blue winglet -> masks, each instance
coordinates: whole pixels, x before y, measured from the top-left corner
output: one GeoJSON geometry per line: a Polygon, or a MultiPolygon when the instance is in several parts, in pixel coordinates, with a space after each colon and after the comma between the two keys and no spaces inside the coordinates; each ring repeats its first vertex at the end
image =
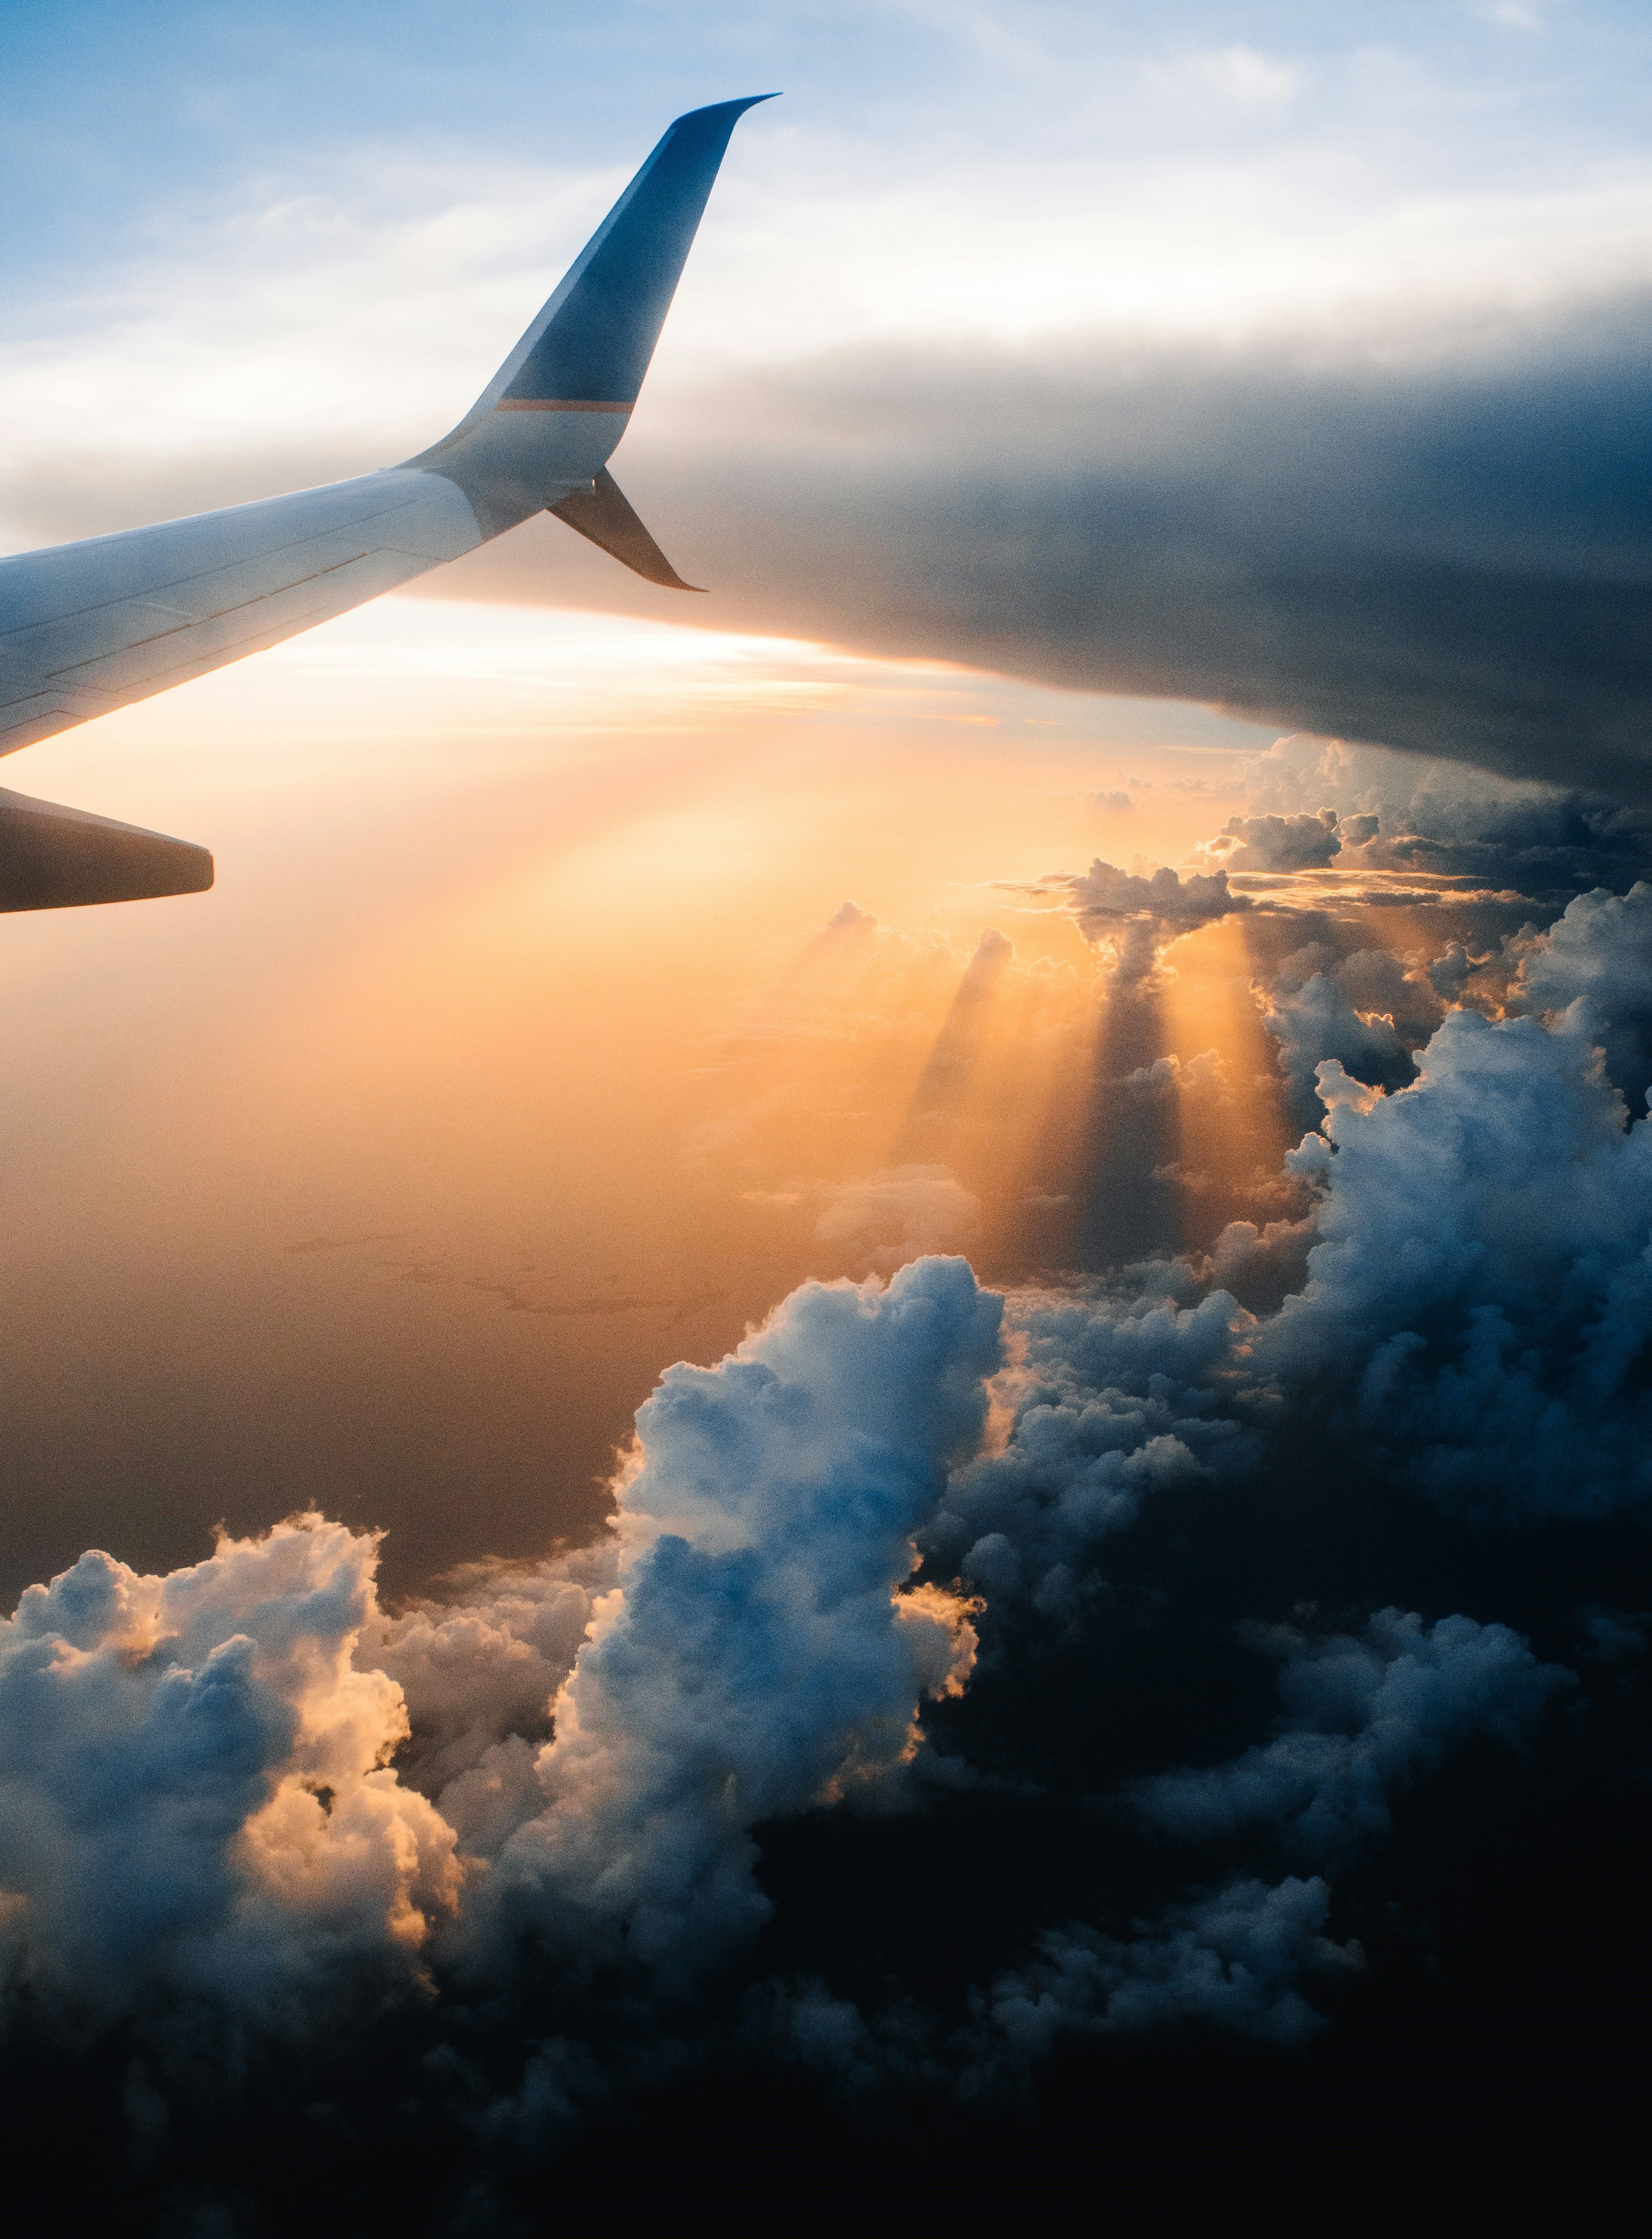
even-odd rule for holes
{"type": "MultiPolygon", "coordinates": [[[[573,499],[584,535],[598,478],[625,431],[734,124],[743,113],[771,95],[724,102],[687,113],[673,122],[473,409],[445,438],[404,465],[440,474],[462,489],[485,539],[499,535],[539,509],[573,499]]],[[[644,539],[647,536],[614,492],[600,510],[607,528],[594,539],[618,555],[615,500],[644,539]]],[[[618,543],[640,551],[630,525],[618,543]]],[[[671,570],[652,580],[676,581],[671,570]]]]}
{"type": "Polygon", "coordinates": [[[567,276],[561,299],[497,401],[498,407],[609,404],[627,408],[635,402],[734,124],[747,109],[775,96],[733,100],[692,111],[673,122],[567,276]]]}

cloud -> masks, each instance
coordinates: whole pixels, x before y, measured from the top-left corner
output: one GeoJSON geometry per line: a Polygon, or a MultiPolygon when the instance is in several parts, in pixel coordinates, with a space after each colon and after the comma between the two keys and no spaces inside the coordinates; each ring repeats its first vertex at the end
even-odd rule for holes
{"type": "Polygon", "coordinates": [[[1184,66],[1189,79],[1201,88],[1244,107],[1276,108],[1290,101],[1302,85],[1301,73],[1292,66],[1271,59],[1248,45],[1238,43],[1217,49],[1199,50],[1189,55],[1184,66]]]}
{"type": "Polygon", "coordinates": [[[851,900],[846,900],[833,914],[824,930],[827,936],[853,935],[875,929],[877,921],[875,915],[861,908],[851,900]]]}
{"type": "Polygon", "coordinates": [[[1229,871],[1285,872],[1328,867],[1343,847],[1335,810],[1321,809],[1317,814],[1234,816],[1224,824],[1217,838],[1208,844],[1205,852],[1229,871]]]}
{"type": "Polygon", "coordinates": [[[917,1751],[919,1700],[956,1687],[974,1654],[968,1604],[941,1593],[904,1593],[915,1563],[911,1538],[935,1505],[945,1463],[978,1444],[985,1424],[984,1379],[998,1360],[1000,1300],[980,1291],[963,1261],[926,1259],[880,1285],[807,1285],[717,1369],[673,1368],[638,1416],[639,1457],[618,1490],[619,1578],[554,1704],[555,1734],[535,1766],[546,1803],[501,1849],[487,1899],[499,1934],[541,1937],[581,1965],[620,1959],[688,1979],[759,1926],[770,1909],[753,1877],[753,1824],[836,1797],[873,1793],[900,1775],[917,1751]]]}
{"type": "Polygon", "coordinates": [[[1237,1309],[1231,1298],[1218,1292],[1191,1307],[1148,1293],[1085,1299],[1012,1293],[1010,1309],[1022,1357],[999,1380],[1000,1404],[1010,1412],[1011,1433],[1000,1449],[963,1464],[952,1475],[944,1501],[919,1533],[919,1545],[941,1570],[954,1566],[992,1597],[1012,1595],[1024,1586],[1052,1609],[1064,1605],[1098,1541],[1132,1525],[1145,1498],[1163,1488],[1246,1472],[1257,1458],[1256,1434],[1224,1405],[1214,1379],[1231,1361],[1237,1309]]]}
{"type": "MultiPolygon", "coordinates": [[[[1644,740],[1652,681],[1639,648],[1649,552],[1641,435],[1652,399],[1642,342],[1648,302],[1639,285],[1579,302],[1569,282],[1537,309],[1482,308],[1455,321],[1359,310],[1327,321],[1317,287],[1313,317],[1227,319],[1220,339],[1167,340],[1106,321],[1022,342],[867,340],[782,365],[750,366],[658,395],[618,462],[621,480],[668,549],[689,551],[716,596],[698,624],[812,638],[879,654],[937,657],[1069,688],[1196,700],[1314,735],[1363,741],[1641,804],[1652,801],[1644,740]]],[[[14,501],[47,538],[111,527],[289,486],[386,455],[333,432],[320,442],[289,433],[287,459],[138,460],[123,475],[112,457],[50,457],[14,501]]],[[[645,595],[547,522],[427,581],[425,593],[641,609],[645,595]]],[[[140,386],[175,399],[242,394],[213,349],[186,393],[176,381],[176,336],[143,337],[140,386]]],[[[501,349],[539,282],[494,273],[448,286],[467,308],[514,300],[501,349]]],[[[36,370],[56,393],[130,394],[104,359],[36,370]]],[[[296,385],[328,401],[316,424],[337,429],[333,341],[296,385]]],[[[380,322],[397,259],[441,225],[422,221],[366,285],[380,322]]],[[[255,338],[266,375],[293,351],[266,305],[255,338]]],[[[353,373],[358,414],[381,411],[384,381],[353,373]]],[[[362,271],[348,259],[327,286],[362,295],[362,271]]],[[[216,338],[222,314],[216,290],[199,315],[216,338]]],[[[502,223],[520,259],[520,216],[502,223]]],[[[44,409],[19,393],[14,418],[44,409]]]]}
{"type": "Polygon", "coordinates": [[[1286,957],[1264,1000],[1263,1025],[1279,1042],[1278,1063],[1289,1083],[1291,1116],[1297,1125],[1312,1126],[1322,1110],[1315,1086],[1320,1064],[1334,1060],[1352,1080],[1385,1090],[1405,1086],[1416,1075],[1409,1049],[1439,1020],[1443,1006],[1431,987],[1410,980],[1400,960],[1383,950],[1363,950],[1340,960],[1321,945],[1310,944],[1286,957]],[[1421,1035],[1404,1032],[1426,1020],[1421,1035]]]}
{"type": "Polygon", "coordinates": [[[1262,1829],[1296,1861],[1329,1871],[1390,1832],[1390,1798],[1477,1733],[1512,1746],[1527,1738],[1556,1695],[1575,1683],[1559,1666],[1540,1664],[1525,1641],[1505,1627],[1454,1616],[1427,1627],[1419,1615],[1387,1609],[1372,1618],[1361,1636],[1310,1641],[1287,1630],[1276,1638],[1284,1711],[1277,1738],[1219,1766],[1156,1776],[1136,1789],[1136,1804],[1152,1824],[1183,1839],[1217,1842],[1262,1829]]]}
{"type": "Polygon", "coordinates": [[[944,1165],[907,1164],[846,1183],[824,1186],[820,1193],[827,1200],[814,1232],[823,1241],[843,1244],[863,1252],[869,1265],[890,1271],[920,1255],[954,1249],[969,1239],[979,1221],[980,1204],[944,1165]]]}
{"type": "MultiPolygon", "coordinates": [[[[959,1260],[923,1259],[887,1283],[806,1285],[716,1368],[673,1367],[644,1409],[604,1540],[536,1565],[476,1565],[396,1613],[375,1604],[371,1538],[307,1518],[159,1580],[96,1556],[25,1598],[0,1644],[0,1882],[11,1978],[79,2015],[136,2014],[145,2033],[226,2014],[250,2037],[375,1999],[427,2000],[437,2047],[417,2084],[491,2139],[532,2149],[619,2082],[707,2057],[727,2002],[828,2073],[991,2093],[1073,2033],[1106,2042],[1191,2030],[1300,2047],[1365,1962],[1334,1910],[1334,1878],[1386,1837],[1398,1798],[1476,1737],[1519,1745],[1571,1683],[1505,1624],[1384,1611],[1357,1629],[1317,1634],[1304,1618],[1249,1635],[1278,1660],[1281,1715],[1263,1737],[1200,1755],[1164,1748],[1112,1786],[1107,1844],[1136,1842],[1152,1868],[1113,1909],[1014,1920],[1017,1956],[968,1955],[979,1992],[960,2031],[928,2003],[884,2010],[837,1988],[766,1983],[756,1954],[776,1903],[773,1828],[847,1803],[888,1809],[969,1777],[924,1738],[923,1704],[960,1703],[983,1640],[1001,1672],[1037,1638],[1109,1640],[1131,1736],[1152,1726],[1128,1604],[1095,1579],[1095,1557],[1173,1505],[1178,1544],[1210,1531],[1257,1473],[1324,1469],[1323,1429],[1358,1439],[1373,1466],[1491,1525],[1537,1518],[1584,1523],[1643,1500],[1647,1427],[1633,1370],[1652,1318],[1643,1256],[1652,1205],[1643,1145],[1575,1031],[1452,1012],[1426,1043],[1413,1084],[1383,1095],[1320,1068],[1329,1117],[1291,1158],[1316,1199],[1304,1221],[1228,1231],[1207,1267],[1171,1262],[1071,1291],[1013,1294],[1005,1360],[998,1303],[959,1260]],[[1308,1238],[1307,1282],[1259,1316],[1209,1283],[1308,1238]],[[480,2083],[454,2048],[488,2046],[480,2083]]],[[[1578,1617],[1589,1654],[1629,1669],[1635,1627],[1592,1608],[1578,1617]]],[[[1195,1658],[1171,1690],[1212,1731],[1208,1677],[1195,1658]]],[[[1184,1648],[1211,1620],[1203,1611],[1166,1617],[1184,1648]]]]}
{"type": "Polygon", "coordinates": [[[1306,2043],[1325,2023],[1308,1992],[1363,1969],[1361,1948],[1329,1938],[1330,1871],[1349,1864],[1391,1831],[1390,1799],[1479,1736],[1516,1749],[1531,1737],[1551,1704],[1576,1684],[1569,1671],[1537,1662],[1525,1642],[1505,1627],[1455,1616],[1428,1627],[1418,1615],[1387,1609],[1370,1619],[1363,1636],[1313,1642],[1282,1635],[1282,1731],[1273,1741],[1212,1767],[1159,1776],[1136,1787],[1135,1805],[1157,1830],[1185,1843],[1258,1842],[1320,1870],[1271,1884],[1251,1874],[1136,1924],[1128,1937],[1076,1926],[1044,1937],[1037,1961],[999,1977],[988,2001],[989,2033],[1019,2062],[1047,2057],[1063,2032],[1118,2034],[1203,2024],[1287,2047],[1306,2043]]]}
{"type": "MultiPolygon", "coordinates": [[[[1155,1775],[1129,1790],[1130,1810],[1182,1861],[1242,1854],[1245,1868],[1115,1930],[1072,1922],[1039,1936],[1035,1954],[1002,1972],[973,2000],[974,2023],[948,2042],[934,2030],[920,2057],[977,2095],[1052,2056],[1067,2036],[1120,2037],[1204,2029],[1299,2050],[1327,2023],[1315,1994],[1335,1990],[1366,1968],[1361,1944],[1330,1936],[1331,1878],[1390,1837],[1394,1802],[1476,1739],[1521,1753],[1577,1682],[1567,1668],[1541,1662],[1511,1629],[1455,1614],[1429,1625],[1419,1614],[1384,1608],[1357,1633],[1313,1637],[1282,1625],[1253,1640],[1279,1659],[1281,1711],[1272,1739],[1212,1765],[1155,1775]],[[1255,1868],[1299,1868],[1271,1881],[1255,1868]]],[[[864,2081],[912,2065],[915,2017],[893,2015],[879,2026],[814,1984],[785,2001],[784,2029],[793,2051],[864,2081]]]]}
{"type": "Polygon", "coordinates": [[[264,2028],[313,2030],[329,1998],[353,2004],[375,1974],[391,1986],[411,1981],[431,1930],[455,1910],[462,1880],[452,1831],[427,1801],[383,1767],[408,1729],[401,1692],[383,1671],[355,1670],[351,1653],[373,1607],[374,1538],[305,1516],[252,1541],[223,1538],[208,1561],[161,1578],[141,1575],[96,1550],[46,1587],[30,1587],[0,1630],[0,1888],[5,1891],[3,1941],[11,1975],[74,2015],[104,2020],[158,1998],[201,2001],[264,2028]]]}
{"type": "MultiPolygon", "coordinates": [[[[1242,781],[1251,797],[1253,817],[1231,821],[1228,831],[1272,819],[1311,838],[1311,823],[1333,823],[1338,845],[1332,852],[1340,887],[1357,889],[1360,874],[1377,874],[1371,890],[1380,897],[1382,874],[1509,891],[1548,909],[1559,909],[1577,891],[1600,886],[1623,891],[1652,863],[1652,829],[1644,809],[1568,786],[1499,780],[1440,759],[1291,734],[1243,764],[1242,781]]],[[[1257,863],[1256,869],[1290,869],[1297,865],[1257,863]]],[[[1229,868],[1250,868],[1224,852],[1229,868]]]]}
{"type": "Polygon", "coordinates": [[[1087,940],[1097,940],[1118,920],[1145,917],[1165,927],[1185,931],[1250,906],[1230,893],[1225,871],[1191,874],[1184,880],[1173,869],[1162,866],[1147,876],[1126,873],[1097,857],[1085,874],[1068,875],[1046,882],[1065,888],[1071,897],[1071,906],[1087,940]]]}
{"type": "Polygon", "coordinates": [[[1652,1081],[1652,885],[1639,880],[1624,896],[1600,889],[1576,897],[1544,934],[1517,944],[1518,970],[1509,994],[1509,1007],[1549,1017],[1562,1028],[1602,1047],[1608,1074],[1637,1115],[1646,1112],[1648,1083],[1652,1081]]]}
{"type": "MultiPolygon", "coordinates": [[[[921,1541],[928,1555],[1000,1598],[1025,1594],[1049,1610],[1074,1608],[1103,1543],[1133,1525],[1159,1490],[1244,1480],[1283,1439],[1331,1435],[1451,1511],[1493,1525],[1642,1513],[1652,1497],[1652,1416],[1639,1365],[1652,1338],[1652,1139],[1644,1122],[1625,1130],[1623,1105],[1569,1014],[1495,1021],[1453,1008],[1411,1057],[1387,1017],[1355,1011],[1352,999],[1414,1002],[1413,1026],[1438,999],[1383,952],[1359,951],[1330,971],[1300,952],[1271,1000],[1288,1055],[1325,1117],[1284,1162],[1312,1199],[1303,1218],[1226,1226],[1210,1252],[1120,1272],[1076,1292],[1022,1291],[1010,1300],[1018,1359],[998,1380],[1007,1435],[957,1471],[921,1541]],[[1314,1057],[1312,1033],[1349,1035],[1350,1020],[1369,1083],[1335,1057],[1314,1057]]],[[[1580,912],[1578,940],[1641,938],[1635,909],[1580,912]]],[[[1636,1018],[1642,982],[1632,968],[1594,984],[1618,989],[1636,1018]]],[[[1142,1090],[1172,1086],[1171,1066],[1143,1068],[1142,1090]]]]}
{"type": "Polygon", "coordinates": [[[493,1856],[513,1830],[543,1806],[533,1765],[537,1750],[549,1736],[551,1699],[569,1675],[602,1595],[614,1590],[618,1572],[618,1543],[607,1538],[594,1546],[537,1564],[476,1563],[440,1582],[443,1593],[415,1600],[392,1615],[374,1607],[363,1624],[355,1656],[362,1667],[383,1671],[400,1687],[409,1724],[408,1739],[397,1754],[400,1775],[434,1801],[468,1856],[493,1856]]]}
{"type": "Polygon", "coordinates": [[[583,1969],[602,1957],[688,1978],[764,1918],[749,1830],[756,1821],[842,1797],[889,1799],[920,1751],[919,1703],[959,1692],[974,1659],[977,1603],[912,1575],[912,1534],[935,1505],[945,1465],[979,1443],[1001,1309],[959,1260],[926,1259],[883,1285],[807,1285],[717,1369],[673,1368],[638,1417],[640,1445],[619,1486],[614,1536],[595,1548],[537,1565],[474,1565],[448,1593],[388,1616],[375,1598],[375,1538],[304,1516],[166,1577],[143,1577],[96,1551],[23,1598],[0,1635],[0,1950],[10,1984],[93,2023],[202,2008],[258,2033],[317,2030],[328,2007],[417,1989],[433,1963],[481,1974],[524,1934],[583,1969]]]}
{"type": "MultiPolygon", "coordinates": [[[[1497,975],[1463,943],[1423,963],[1327,939],[1290,952],[1265,993],[1324,1116],[1287,1158],[1294,1217],[1227,1225],[1209,1250],[995,1298],[961,1260],[922,1257],[886,1282],[806,1284],[716,1367],[673,1367],[645,1407],[600,1542],[529,1564],[474,1563],[394,1611],[376,1602],[373,1538],[307,1517],[157,1579],[96,1554],[26,1597],[0,1638],[0,1915],[9,2013],[95,2035],[120,2023],[169,2108],[179,2046],[300,2047],[308,2063],[375,2014],[409,2033],[387,2072],[403,2099],[488,2156],[533,2155],[612,2095],[723,2059],[798,2060],[848,2083],[994,2096],[1072,2037],[1122,2047],[1149,2035],[1303,2048],[1337,2014],[1387,1917],[1363,1870],[1400,1813],[1436,1810],[1439,1770],[1475,1741],[1519,1747],[1572,1685],[1510,1623],[1403,1612],[1455,1607],[1463,1554],[1584,1659],[1596,1737],[1635,1714],[1645,1596],[1588,1536],[1648,1510],[1652,1155],[1596,1053],[1640,1017],[1646,889],[1589,895],[1498,953],[1511,1016],[1444,1007],[1497,975]],[[1407,1077],[1361,1082],[1310,1031],[1383,1020],[1407,1077]],[[1451,1596],[1409,1591],[1370,1619],[1316,1616],[1292,1564],[1335,1611],[1370,1607],[1390,1565],[1442,1576],[1451,1596]],[[972,1934],[892,1880],[946,1866],[970,1890],[972,1934]],[[852,1907],[873,1889],[899,1940],[933,1934],[947,1957],[891,1955],[852,1907]],[[1277,1661],[1280,1714],[1271,1720],[1235,1666],[1277,1661]],[[910,1831],[886,1850],[853,1830],[873,1821],[910,1831]]],[[[916,1166],[843,1186],[839,1237],[887,1252],[961,1215],[949,1172],[916,1166]]],[[[1122,1104],[1224,1090],[1209,1051],[1106,1080],[1122,1104]]],[[[1408,1900],[1454,1870],[1429,1837],[1405,1850],[1408,1900]]]]}
{"type": "MultiPolygon", "coordinates": [[[[1278,329],[1243,342],[1165,344],[1100,328],[1015,349],[949,340],[944,354],[893,343],[726,377],[633,433],[619,470],[669,548],[677,522],[716,592],[714,621],[902,654],[931,654],[1065,685],[1208,700],[1284,725],[1646,798],[1640,737],[1648,687],[1634,648],[1647,555],[1636,430],[1647,410],[1641,297],[1413,336],[1278,329]]],[[[550,523],[430,581],[433,593],[627,601],[628,586],[596,574],[550,523]]],[[[135,494],[131,518],[302,480],[316,468],[300,458],[207,488],[198,469],[135,494]]],[[[75,475],[54,462],[55,501],[75,475]]],[[[43,534],[105,525],[59,520],[43,534]]],[[[108,485],[107,456],[85,478],[108,485]]]]}
{"type": "MultiPolygon", "coordinates": [[[[1646,804],[1652,792],[1643,747],[1652,677],[1636,649],[1649,563],[1640,429],[1652,404],[1642,344],[1645,299],[1629,291],[1609,301],[1407,334],[1280,328],[1243,342],[1160,343],[1101,329],[1018,349],[948,342],[944,354],[895,343],[753,375],[698,398],[666,448],[637,436],[632,477],[666,517],[688,521],[722,620],[889,654],[942,657],[1071,688],[1194,699],[1322,737],[1361,740],[1530,780],[1558,781],[1646,804]]],[[[476,572],[496,592],[543,561],[525,548],[476,572]]]]}
{"type": "Polygon", "coordinates": [[[1121,1077],[1119,1084],[1134,1102],[1161,1103],[1185,1093],[1222,1095],[1227,1088],[1227,1064],[1217,1049],[1210,1048],[1185,1060],[1171,1052],[1121,1077]]]}
{"type": "Polygon", "coordinates": [[[1166,1911],[1127,1938],[1077,1926],[1045,1937],[1037,1961],[1005,1974],[992,1987],[987,2010],[991,2032],[977,2061],[989,2070],[1007,2057],[1018,2066],[1048,2059],[1063,2036],[1154,2033],[1199,2024],[1278,2046],[1301,2047],[1324,2024],[1304,1989],[1358,1971],[1363,1960],[1357,1945],[1338,1945],[1326,1935],[1330,1891],[1322,1877],[1289,1877],[1274,1886],[1255,1879],[1235,1883],[1210,1897],[1166,1911]]]}
{"type": "Polygon", "coordinates": [[[1183,876],[1173,868],[1160,866],[1149,874],[1126,872],[1097,857],[1085,873],[1052,874],[1020,891],[1033,894],[1062,893],[1086,943],[1108,948],[1120,984],[1132,986],[1149,981],[1164,949],[1172,940],[1214,920],[1252,907],[1248,898],[1231,894],[1225,870],[1183,876]]]}
{"type": "Polygon", "coordinates": [[[1652,1286],[1642,1238],[1652,1221],[1652,1171],[1644,1127],[1624,1133],[1622,1103],[1596,1071],[1586,1044],[1522,1020],[1493,1026],[1470,1011],[1454,1011],[1425,1048],[1417,1084],[1397,1096],[1353,1094],[1334,1063],[1320,1066],[1320,1093],[1332,1106],[1323,1135],[1306,1138],[1296,1164],[1326,1188],[1306,1287],[1253,1336],[1252,1359],[1298,1385],[1336,1370],[1364,1435],[1437,1496],[1488,1513],[1582,1516],[1639,1505],[1652,1488],[1642,1456],[1644,1405],[1635,1366],[1652,1319],[1652,1286]]]}

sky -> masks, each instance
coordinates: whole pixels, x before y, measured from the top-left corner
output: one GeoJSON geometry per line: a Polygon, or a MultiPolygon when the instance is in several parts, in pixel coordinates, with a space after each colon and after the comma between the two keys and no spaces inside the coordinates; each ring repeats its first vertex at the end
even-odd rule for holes
{"type": "Polygon", "coordinates": [[[79,2196],[156,2232],[531,2230],[547,2183],[581,2199],[716,2172],[756,2127],[800,2166],[893,2183],[912,2149],[1055,2173],[1092,2142],[1148,2182],[1179,2126],[1266,2161],[1274,2109],[1311,2096],[1332,2136],[1381,2083],[1400,2155],[1444,2139],[1443,2077],[1509,2109],[1576,2085],[1609,2136],[1652,1966],[1635,1893],[1645,1844],[1652,766],[1646,754],[1652,34],[1642,10],[1576,1],[1387,6],[568,6],[93,7],[7,6],[0,548],[18,552],[395,464],[461,416],[669,118],[695,103],[780,90],[738,127],[614,474],[699,600],[646,585],[547,516],[286,645],[30,748],[7,784],[210,846],[209,894],[6,918],[0,967],[0,2067],[42,2136],[95,2138],[79,2196]]]}

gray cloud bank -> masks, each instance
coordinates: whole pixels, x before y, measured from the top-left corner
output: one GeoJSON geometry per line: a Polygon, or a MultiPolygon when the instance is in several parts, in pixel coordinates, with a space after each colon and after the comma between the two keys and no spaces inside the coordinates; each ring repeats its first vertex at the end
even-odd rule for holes
{"type": "MultiPolygon", "coordinates": [[[[1232,346],[1151,348],[1113,335],[1025,346],[843,355],[707,393],[667,430],[640,426],[619,467],[643,515],[717,591],[701,619],[808,634],[890,654],[939,655],[1072,688],[1192,698],[1288,726],[1645,799],[1652,790],[1645,743],[1651,703],[1652,381],[1643,296],[1461,333],[1280,334],[1232,346]]],[[[544,596],[546,571],[574,564],[541,537],[496,548],[468,577],[477,588],[544,596]]],[[[586,593],[626,604],[585,571],[586,593]]]]}
{"type": "MultiPolygon", "coordinates": [[[[1042,339],[1018,349],[968,343],[846,352],[728,381],[640,415],[617,468],[645,520],[714,595],[683,621],[808,635],[885,654],[940,656],[1059,686],[1207,701],[1252,718],[1644,801],[1652,798],[1646,741],[1652,706],[1652,395],[1646,295],[1631,291],[1528,316],[1278,331],[1231,343],[1151,345],[1118,332],[1042,339]]],[[[61,459],[12,487],[9,510],[20,532],[49,542],[296,486],[370,463],[351,455],[148,462],[61,459]]],[[[661,615],[660,598],[542,521],[421,585],[429,595],[504,597],[661,615]]]]}

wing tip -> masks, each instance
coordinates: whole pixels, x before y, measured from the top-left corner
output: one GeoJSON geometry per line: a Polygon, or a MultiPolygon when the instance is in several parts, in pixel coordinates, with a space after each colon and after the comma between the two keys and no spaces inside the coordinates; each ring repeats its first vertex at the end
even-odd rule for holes
{"type": "Polygon", "coordinates": [[[731,124],[751,108],[783,96],[779,90],[772,92],[703,105],[674,118],[669,130],[704,118],[730,114],[731,124]]]}

